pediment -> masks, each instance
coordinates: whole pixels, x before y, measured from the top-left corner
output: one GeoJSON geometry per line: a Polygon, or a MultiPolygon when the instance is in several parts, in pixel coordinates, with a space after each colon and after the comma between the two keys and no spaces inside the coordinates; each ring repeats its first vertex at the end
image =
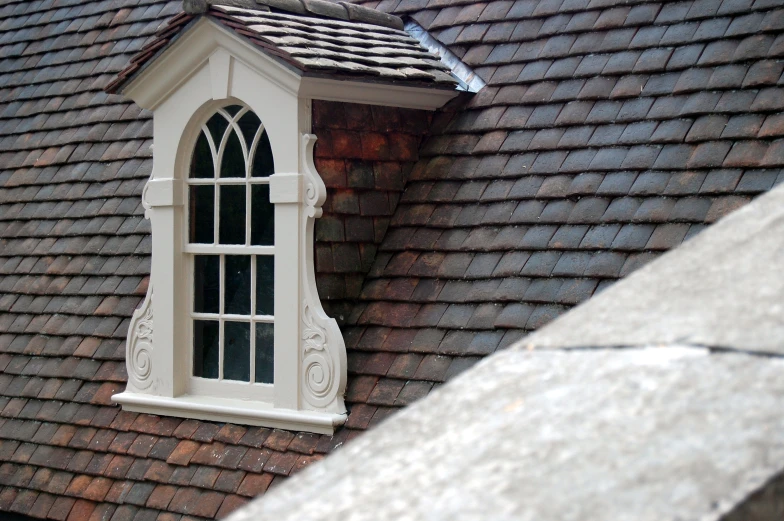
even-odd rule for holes
{"type": "Polygon", "coordinates": [[[123,94],[129,97],[145,109],[152,110],[174,91],[184,84],[194,73],[212,60],[216,76],[222,68],[228,68],[232,66],[231,60],[238,60],[255,72],[294,96],[298,95],[302,78],[301,74],[282,64],[218,23],[206,17],[201,17],[179,35],[173,43],[158,56],[149,61],[122,90],[123,94]]]}

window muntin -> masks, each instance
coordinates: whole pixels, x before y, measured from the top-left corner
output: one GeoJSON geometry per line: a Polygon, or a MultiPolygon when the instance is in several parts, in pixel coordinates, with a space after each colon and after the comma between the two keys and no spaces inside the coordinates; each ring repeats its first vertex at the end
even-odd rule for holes
{"type": "Polygon", "coordinates": [[[194,147],[188,180],[188,240],[185,250],[189,255],[191,277],[190,334],[192,338],[192,380],[227,383],[273,384],[274,370],[274,207],[269,198],[269,176],[274,173],[274,164],[269,138],[259,118],[245,106],[232,105],[217,110],[202,127],[194,147]]]}

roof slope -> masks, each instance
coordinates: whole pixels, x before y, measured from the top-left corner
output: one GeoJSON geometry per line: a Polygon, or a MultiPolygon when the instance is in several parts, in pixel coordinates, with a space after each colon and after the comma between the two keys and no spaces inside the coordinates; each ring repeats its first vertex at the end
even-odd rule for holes
{"type": "Polygon", "coordinates": [[[450,520],[632,520],[771,521],[781,519],[784,507],[784,409],[780,406],[784,385],[784,316],[781,312],[781,290],[784,280],[779,261],[784,247],[784,187],[779,187],[562,317],[510,348],[493,356],[344,449],[232,516],[231,520],[450,520]],[[625,317],[629,308],[647,317],[630,328],[625,317]],[[726,350],[694,345],[705,337],[726,350]],[[709,269],[697,269],[704,258],[712,259],[709,269]],[[589,332],[581,343],[574,332],[589,332]]]}
{"type": "Polygon", "coordinates": [[[744,351],[762,355],[784,357],[784,316],[781,299],[784,294],[784,278],[780,269],[784,239],[784,186],[777,188],[729,216],[698,238],[678,248],[661,261],[646,266],[618,285],[527,337],[523,344],[537,349],[591,346],[651,346],[661,344],[685,344],[703,346],[719,351],[744,351]]]}
{"type": "Polygon", "coordinates": [[[448,385],[282,486],[230,516],[229,521],[248,521],[261,519],[329,521],[396,520],[459,521],[541,519],[567,521],[586,519],[652,521],[679,519],[706,521],[773,521],[781,519],[784,446],[784,417],[779,402],[784,389],[784,360],[739,353],[712,354],[704,348],[673,345],[668,347],[537,352],[513,349],[498,353],[448,385]]]}
{"type": "MultiPolygon", "coordinates": [[[[271,12],[263,5],[253,9],[228,5],[214,5],[205,10],[204,14],[217,21],[253,43],[260,49],[282,63],[304,74],[329,76],[340,75],[352,79],[426,85],[450,89],[456,85],[455,79],[449,75],[449,69],[403,30],[360,22],[319,17],[306,13],[271,12]]],[[[107,88],[108,92],[116,92],[149,62],[165,50],[195,17],[184,13],[173,19],[141,51],[107,88]]]]}
{"type": "Polygon", "coordinates": [[[508,345],[675,246],[784,179],[784,87],[784,8],[770,0],[704,0],[677,2],[615,2],[595,0],[529,0],[482,2],[388,1],[365,3],[398,15],[410,15],[470,65],[489,84],[462,108],[454,105],[434,118],[433,135],[424,145],[362,292],[363,303],[355,309],[346,333],[351,373],[347,399],[355,404],[347,425],[360,428],[407,402],[410,394],[423,393],[487,355],[508,345]]]}
{"type": "Polygon", "coordinates": [[[103,88],[168,18],[180,12],[180,1],[6,1],[0,11],[0,213],[0,510],[56,519],[158,519],[165,520],[210,518],[227,512],[266,489],[277,476],[285,476],[341,442],[326,437],[122,412],[109,398],[126,386],[125,341],[129,318],[147,290],[151,233],[141,206],[141,192],[151,170],[151,115],[119,96],[104,94],[103,88]]]}
{"type": "Polygon", "coordinates": [[[363,301],[348,318],[350,416],[347,428],[329,437],[118,412],[108,399],[125,385],[124,342],[128,319],[145,292],[149,270],[149,224],[142,219],[141,190],[151,169],[149,114],[102,90],[180,6],[176,1],[9,1],[0,8],[0,187],[0,495],[0,508],[42,517],[86,519],[86,511],[117,519],[192,516],[220,515],[365,429],[494,350],[544,322],[773,185],[779,178],[782,126],[781,105],[782,9],[741,0],[692,4],[644,4],[624,7],[526,0],[428,8],[420,2],[398,4],[432,30],[490,83],[464,110],[456,103],[435,119],[435,136],[426,144],[364,290],[363,301]]]}

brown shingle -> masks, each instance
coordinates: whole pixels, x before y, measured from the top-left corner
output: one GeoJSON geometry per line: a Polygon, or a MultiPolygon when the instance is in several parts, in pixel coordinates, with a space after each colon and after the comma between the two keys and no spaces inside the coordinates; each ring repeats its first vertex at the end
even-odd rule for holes
{"type": "Polygon", "coordinates": [[[264,473],[266,474],[248,474],[237,491],[238,494],[249,497],[255,497],[265,492],[271,483],[274,476],[271,474],[264,473]]]}
{"type": "MultiPolygon", "coordinates": [[[[63,519],[104,500],[92,515],[146,519],[165,509],[172,515],[222,515],[268,488],[276,471],[279,479],[313,462],[313,453],[327,453],[494,351],[502,348],[682,241],[776,183],[784,158],[780,71],[781,13],[737,3],[718,6],[705,2],[658,5],[571,7],[561,14],[562,2],[498,2],[463,6],[407,2],[400,9],[433,29],[442,42],[471,41],[473,47],[451,46],[489,85],[431,117],[423,112],[314,101],[317,166],[329,189],[324,216],[316,225],[318,283],[329,314],[343,317],[349,364],[348,426],[330,437],[119,412],[109,399],[125,385],[124,327],[149,285],[149,222],[142,218],[141,191],[151,170],[149,115],[126,101],[100,94],[110,71],[120,70],[167,17],[178,12],[180,3],[160,1],[137,9],[105,3],[90,17],[69,10],[75,32],[50,49],[44,46],[45,24],[3,28],[28,42],[29,67],[67,51],[71,62],[6,74],[4,113],[1,186],[0,319],[0,437],[0,472],[32,491],[8,488],[0,492],[0,506],[63,519]],[[190,487],[210,485],[219,489],[204,499],[190,487]],[[111,22],[113,43],[102,42],[111,22]]],[[[163,38],[178,31],[164,25],[163,38]]]]}
{"type": "Polygon", "coordinates": [[[178,465],[188,465],[188,464],[193,456],[200,448],[200,444],[189,440],[182,440],[177,446],[167,459],[167,463],[178,465]]]}

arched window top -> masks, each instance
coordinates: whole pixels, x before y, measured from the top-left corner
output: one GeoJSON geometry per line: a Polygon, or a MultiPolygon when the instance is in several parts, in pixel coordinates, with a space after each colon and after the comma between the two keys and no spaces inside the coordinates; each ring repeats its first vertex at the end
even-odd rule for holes
{"type": "Polygon", "coordinates": [[[247,107],[234,104],[219,109],[202,125],[192,153],[189,171],[190,227],[189,244],[202,244],[260,246],[272,246],[274,242],[274,209],[270,201],[269,178],[274,172],[274,159],[268,135],[259,117],[247,107]]]}
{"type": "Polygon", "coordinates": [[[249,108],[238,105],[231,105],[217,110],[201,128],[192,157],[190,172],[190,179],[211,179],[256,178],[268,177],[274,173],[274,160],[268,135],[260,119],[249,108]]]}

